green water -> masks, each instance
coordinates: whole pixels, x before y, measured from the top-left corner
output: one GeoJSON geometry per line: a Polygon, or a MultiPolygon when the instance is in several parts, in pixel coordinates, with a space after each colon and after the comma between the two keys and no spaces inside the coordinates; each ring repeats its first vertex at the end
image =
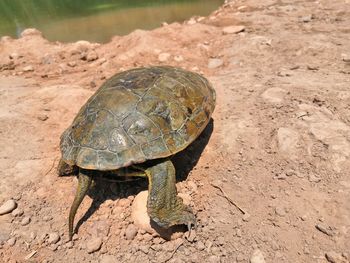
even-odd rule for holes
{"type": "Polygon", "coordinates": [[[180,22],[189,18],[194,15],[202,16],[207,15],[214,10],[224,2],[224,0],[111,0],[0,0],[0,36],[7,36],[18,37],[25,28],[33,27],[38,29],[43,32],[44,36],[51,41],[59,41],[68,42],[80,40],[86,40],[96,42],[108,42],[113,35],[125,35],[136,29],[152,29],[160,26],[162,22],[180,22]]]}

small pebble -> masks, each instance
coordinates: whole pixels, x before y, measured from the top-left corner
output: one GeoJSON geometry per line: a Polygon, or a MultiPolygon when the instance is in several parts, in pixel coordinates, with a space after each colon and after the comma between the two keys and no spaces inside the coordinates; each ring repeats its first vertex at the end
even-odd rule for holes
{"type": "Polygon", "coordinates": [[[91,239],[90,239],[86,245],[87,249],[88,254],[89,253],[92,253],[97,251],[100,250],[101,247],[103,242],[102,243],[102,239],[99,237],[95,237],[91,239]]]}
{"type": "Polygon", "coordinates": [[[229,34],[234,34],[245,31],[245,27],[243,26],[227,26],[229,27],[224,27],[222,31],[222,32],[224,35],[229,34]]]}
{"type": "Polygon", "coordinates": [[[28,225],[31,221],[31,218],[27,216],[23,218],[21,222],[21,225],[24,226],[28,225]]]}
{"type": "Polygon", "coordinates": [[[324,224],[317,224],[315,227],[321,232],[329,236],[333,236],[333,232],[330,228],[330,227],[324,224]]]}
{"type": "Polygon", "coordinates": [[[49,244],[56,244],[60,239],[60,237],[58,233],[54,232],[52,233],[50,233],[47,241],[48,241],[49,244]]]}
{"type": "Polygon", "coordinates": [[[224,64],[224,61],[221,59],[215,58],[211,58],[213,59],[209,59],[208,64],[208,68],[210,69],[214,69],[220,67],[224,64]]]}
{"type": "Polygon", "coordinates": [[[43,114],[38,116],[37,115],[37,119],[42,121],[46,121],[49,117],[47,115],[43,114]]]}
{"type": "Polygon", "coordinates": [[[75,61],[71,61],[66,64],[70,67],[75,67],[77,64],[75,61]]]}
{"type": "Polygon", "coordinates": [[[251,214],[245,213],[242,218],[242,219],[244,222],[248,222],[249,221],[251,216],[249,215],[251,214]]]}
{"type": "Polygon", "coordinates": [[[135,225],[132,224],[128,225],[128,226],[125,231],[125,236],[127,240],[133,240],[137,234],[138,230],[138,229],[135,225]]]}
{"type": "Polygon", "coordinates": [[[170,58],[171,54],[167,53],[160,53],[158,57],[158,60],[161,62],[165,62],[170,58]]]}
{"type": "Polygon", "coordinates": [[[177,62],[181,62],[185,59],[180,55],[176,55],[175,57],[174,55],[174,60],[177,62]]]}
{"type": "Polygon", "coordinates": [[[286,215],[286,211],[285,210],[283,207],[276,207],[275,209],[275,213],[279,216],[284,217],[286,215]]]}
{"type": "Polygon", "coordinates": [[[188,231],[185,236],[185,237],[188,241],[192,243],[196,238],[196,231],[194,230],[190,230],[192,231],[188,231]]]}
{"type": "Polygon", "coordinates": [[[11,215],[15,217],[22,216],[24,213],[23,209],[19,208],[15,208],[17,209],[13,210],[11,214],[13,214],[11,215]]]}
{"type": "Polygon", "coordinates": [[[254,251],[251,257],[250,258],[250,263],[265,263],[265,261],[264,257],[262,253],[259,249],[258,249],[254,250],[254,251]]]}
{"type": "Polygon", "coordinates": [[[25,72],[29,72],[34,71],[34,70],[33,66],[29,65],[27,66],[25,66],[22,70],[25,72]]]}
{"type": "Polygon", "coordinates": [[[86,56],[86,60],[89,62],[94,61],[98,59],[98,54],[94,51],[89,52],[86,56]]]}
{"type": "Polygon", "coordinates": [[[14,246],[16,242],[16,239],[17,238],[14,237],[10,238],[7,242],[7,243],[10,247],[14,246]]]}
{"type": "Polygon", "coordinates": [[[117,258],[111,255],[103,255],[100,261],[100,263],[115,263],[120,262],[116,259],[117,258]]]}
{"type": "Polygon", "coordinates": [[[2,215],[7,214],[11,212],[15,209],[16,209],[17,205],[17,203],[13,200],[11,199],[9,200],[4,203],[3,204],[0,208],[0,215],[2,215]]]}
{"type": "Polygon", "coordinates": [[[342,261],[342,257],[341,254],[334,252],[336,251],[331,251],[326,253],[325,252],[325,256],[328,261],[332,263],[339,263],[344,262],[346,261],[342,261]]]}
{"type": "Polygon", "coordinates": [[[197,249],[200,250],[204,250],[206,248],[203,242],[201,241],[200,240],[197,244],[197,249]]]}

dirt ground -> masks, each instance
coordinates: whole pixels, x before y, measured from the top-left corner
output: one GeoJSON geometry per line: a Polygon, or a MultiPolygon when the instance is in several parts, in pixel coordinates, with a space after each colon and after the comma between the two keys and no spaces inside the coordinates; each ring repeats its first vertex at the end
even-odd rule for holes
{"type": "Polygon", "coordinates": [[[238,0],[228,2],[208,17],[196,17],[182,24],[165,25],[153,31],[137,30],[124,37],[115,37],[107,44],[94,44],[83,41],[68,44],[48,42],[37,30],[26,30],[18,40],[3,36],[0,42],[0,176],[0,205],[13,198],[18,207],[11,213],[0,216],[0,262],[177,262],[350,262],[350,0],[295,1],[291,0],[238,0]],[[210,131],[204,134],[209,141],[192,169],[177,185],[178,190],[195,211],[198,223],[197,229],[190,234],[179,232],[169,241],[134,226],[131,217],[132,204],[137,193],[145,188],[144,182],[103,184],[86,198],[78,211],[76,222],[83,218],[73,242],[67,242],[67,215],[74,196],[77,180],[73,177],[57,177],[56,168],[60,157],[59,146],[60,135],[71,122],[79,109],[105,79],[120,71],[139,66],[164,64],[177,66],[202,73],[210,80],[217,92],[217,103],[210,131]]]}

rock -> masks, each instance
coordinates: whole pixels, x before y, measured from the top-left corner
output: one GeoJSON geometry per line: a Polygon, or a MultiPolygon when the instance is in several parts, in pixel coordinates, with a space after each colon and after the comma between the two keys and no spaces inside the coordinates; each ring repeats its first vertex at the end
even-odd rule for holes
{"type": "Polygon", "coordinates": [[[302,22],[307,23],[312,21],[313,17],[312,13],[311,15],[307,15],[302,17],[301,20],[302,22]]]}
{"type": "Polygon", "coordinates": [[[193,25],[197,23],[197,21],[193,18],[192,18],[186,23],[189,25],[193,25]]]}
{"type": "Polygon", "coordinates": [[[14,246],[16,242],[16,239],[17,238],[13,237],[11,238],[7,241],[7,245],[11,246],[10,247],[14,246]]]}
{"type": "Polygon", "coordinates": [[[68,241],[65,245],[65,247],[69,249],[73,248],[74,244],[73,241],[68,241]]]}
{"type": "Polygon", "coordinates": [[[344,261],[343,260],[341,254],[334,252],[335,251],[332,251],[325,253],[325,256],[328,261],[332,263],[337,263],[346,262],[344,261]]]}
{"type": "Polygon", "coordinates": [[[132,224],[128,225],[128,226],[125,231],[125,236],[127,240],[133,240],[137,234],[138,232],[138,230],[136,226],[132,224]]]}
{"type": "Polygon", "coordinates": [[[66,64],[70,67],[74,67],[78,64],[74,61],[70,61],[66,64]]]}
{"type": "Polygon", "coordinates": [[[17,209],[13,210],[11,214],[13,215],[11,216],[17,217],[18,216],[22,216],[24,213],[23,209],[19,208],[15,208],[17,209]]]}
{"type": "Polygon", "coordinates": [[[205,249],[206,247],[202,241],[198,241],[197,244],[197,249],[200,250],[200,251],[205,249]]]}
{"type": "Polygon", "coordinates": [[[245,213],[242,218],[242,219],[244,222],[248,222],[250,219],[251,215],[247,213],[245,213]]]}
{"type": "Polygon", "coordinates": [[[285,210],[283,207],[276,207],[275,209],[275,213],[279,216],[284,217],[286,215],[286,211],[285,210]]]}
{"type": "Polygon", "coordinates": [[[228,26],[223,28],[222,32],[224,35],[229,34],[234,34],[245,31],[245,27],[243,26],[228,26]]]}
{"type": "Polygon", "coordinates": [[[350,54],[347,54],[343,53],[342,55],[341,53],[342,60],[347,63],[350,63],[350,54]]]}
{"type": "Polygon", "coordinates": [[[56,244],[60,239],[60,237],[58,233],[54,232],[52,233],[50,233],[47,241],[49,244],[56,244]]]}
{"type": "Polygon", "coordinates": [[[214,69],[220,67],[224,64],[224,61],[221,59],[215,58],[211,58],[213,59],[209,59],[208,64],[208,68],[210,69],[214,69]]]}
{"type": "Polygon", "coordinates": [[[299,140],[299,136],[298,132],[294,130],[289,128],[282,127],[278,129],[277,136],[279,150],[283,153],[289,154],[287,155],[292,158],[296,155],[297,148],[299,140]]]}
{"type": "Polygon", "coordinates": [[[251,257],[250,258],[250,263],[265,263],[265,261],[264,257],[262,253],[259,249],[258,249],[254,250],[254,251],[251,257]]]}
{"type": "Polygon", "coordinates": [[[132,204],[132,207],[131,218],[134,224],[140,229],[142,229],[151,234],[155,233],[155,231],[152,227],[150,223],[150,217],[148,216],[147,209],[147,205],[148,191],[142,191],[138,194],[137,194],[132,204]]]}
{"type": "Polygon", "coordinates": [[[31,218],[28,216],[24,217],[21,221],[21,225],[24,226],[28,225],[31,221],[31,218]]]}
{"type": "Polygon", "coordinates": [[[115,263],[119,262],[116,257],[115,257],[111,255],[103,255],[101,258],[100,263],[115,263]]]}
{"type": "Polygon", "coordinates": [[[73,42],[71,54],[73,55],[78,54],[85,53],[92,49],[93,45],[93,44],[87,41],[78,41],[74,43],[73,42]]]}
{"type": "Polygon", "coordinates": [[[95,51],[91,51],[87,53],[86,58],[87,61],[90,62],[94,61],[98,59],[98,55],[95,51]]]}
{"type": "Polygon", "coordinates": [[[16,65],[15,65],[14,61],[10,60],[7,61],[0,64],[0,71],[11,70],[15,69],[16,65]]]}
{"type": "Polygon", "coordinates": [[[29,29],[25,29],[21,34],[21,37],[32,36],[42,36],[42,33],[38,30],[34,28],[27,28],[29,29]]]}
{"type": "Polygon", "coordinates": [[[190,195],[186,193],[178,193],[178,195],[181,199],[182,198],[184,204],[188,206],[192,203],[191,202],[192,199],[190,195]]]}
{"type": "Polygon", "coordinates": [[[171,54],[167,53],[160,53],[158,56],[158,60],[161,62],[165,62],[170,58],[171,54]]]}
{"type": "Polygon", "coordinates": [[[321,178],[317,176],[313,175],[315,174],[310,174],[308,180],[311,182],[317,183],[321,181],[321,178]]]}
{"type": "Polygon", "coordinates": [[[185,237],[188,241],[192,243],[193,242],[195,241],[196,237],[196,230],[190,230],[192,231],[188,231],[185,236],[185,237]]]}
{"type": "Polygon", "coordinates": [[[221,261],[220,257],[215,255],[211,255],[213,256],[209,256],[208,261],[210,263],[220,263],[221,261]]]}
{"type": "Polygon", "coordinates": [[[25,72],[30,72],[34,71],[34,70],[33,66],[29,65],[22,68],[24,69],[21,69],[25,72]]]}
{"type": "Polygon", "coordinates": [[[88,242],[86,246],[87,247],[87,251],[88,253],[92,253],[97,251],[100,250],[101,247],[103,242],[102,243],[102,239],[99,237],[95,237],[88,241],[88,242]]]}
{"type": "Polygon", "coordinates": [[[46,114],[42,114],[38,116],[37,115],[37,119],[41,121],[45,121],[49,118],[46,114]]]}
{"type": "Polygon", "coordinates": [[[15,209],[16,209],[17,205],[17,203],[13,200],[11,199],[2,204],[2,206],[0,208],[0,215],[2,215],[7,214],[11,212],[15,209]]]}
{"type": "Polygon", "coordinates": [[[266,100],[267,102],[274,103],[279,103],[283,102],[284,98],[285,94],[286,96],[287,91],[283,89],[279,88],[269,88],[262,94],[262,98],[266,100]]]}
{"type": "Polygon", "coordinates": [[[174,60],[177,62],[181,62],[185,59],[180,55],[176,55],[175,57],[174,55],[174,60]]]}
{"type": "Polygon", "coordinates": [[[316,227],[316,229],[325,234],[329,236],[333,236],[333,232],[331,228],[328,226],[324,224],[318,224],[314,227],[316,227]]]}

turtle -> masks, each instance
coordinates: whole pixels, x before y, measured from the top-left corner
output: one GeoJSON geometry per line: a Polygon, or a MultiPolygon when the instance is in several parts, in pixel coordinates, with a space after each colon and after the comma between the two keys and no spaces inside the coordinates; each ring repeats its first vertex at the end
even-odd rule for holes
{"type": "Polygon", "coordinates": [[[104,82],[101,86],[87,101],[82,107],[71,124],[62,134],[60,138],[61,157],[58,167],[59,176],[74,174],[78,176],[78,185],[75,197],[70,209],[68,221],[69,239],[72,240],[75,214],[88,190],[94,185],[94,178],[97,173],[112,172],[114,176],[140,177],[148,177],[148,185],[147,213],[152,221],[162,228],[167,228],[177,225],[185,225],[190,228],[197,222],[191,208],[183,204],[182,199],[177,195],[175,170],[171,157],[183,150],[197,138],[208,124],[215,107],[216,99],[216,93],[209,81],[200,74],[175,67],[167,66],[151,66],[131,69],[116,74],[104,82]]]}

